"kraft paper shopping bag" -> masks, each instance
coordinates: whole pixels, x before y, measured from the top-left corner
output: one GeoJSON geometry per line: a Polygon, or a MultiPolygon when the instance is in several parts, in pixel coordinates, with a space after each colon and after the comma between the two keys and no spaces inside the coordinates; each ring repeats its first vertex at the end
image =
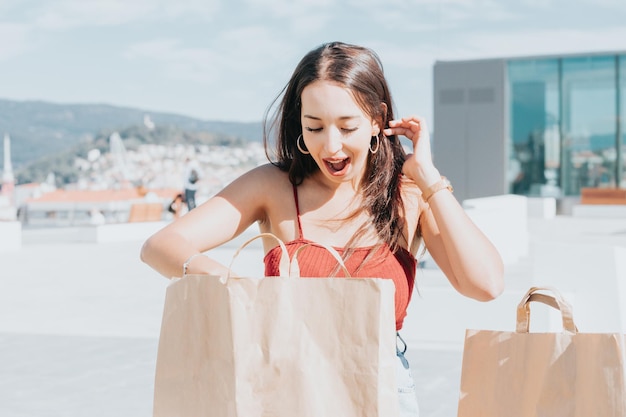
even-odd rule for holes
{"type": "Polygon", "coordinates": [[[525,295],[517,308],[517,324],[515,332],[480,330],[467,330],[464,345],[458,417],[626,417],[625,366],[625,340],[623,334],[580,333],[575,325],[571,307],[556,289],[533,287],[525,295]],[[531,302],[541,302],[561,311],[564,331],[556,333],[530,333],[530,306],[531,302]]]}
{"type": "MultiPolygon", "coordinates": [[[[280,242],[283,251],[280,277],[226,277],[188,274],[167,287],[157,359],[154,402],[154,417],[319,417],[324,416],[359,417],[398,416],[398,403],[395,376],[395,330],[394,287],[391,280],[378,278],[345,278],[307,279],[289,275],[288,270],[297,275],[297,253],[293,258],[291,267],[286,247],[280,242]]],[[[262,234],[245,243],[240,250],[252,240],[269,234],[262,234]]]]}

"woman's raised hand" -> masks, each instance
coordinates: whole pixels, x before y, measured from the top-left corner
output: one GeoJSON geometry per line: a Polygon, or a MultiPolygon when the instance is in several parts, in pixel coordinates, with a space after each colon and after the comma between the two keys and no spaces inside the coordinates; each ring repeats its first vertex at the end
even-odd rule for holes
{"type": "Polygon", "coordinates": [[[430,135],[425,120],[417,116],[411,116],[389,122],[389,127],[382,132],[386,135],[403,135],[412,141],[413,145],[413,153],[407,155],[403,168],[403,174],[417,183],[420,189],[424,190],[428,187],[436,182],[440,180],[440,174],[433,164],[430,143],[430,135]]]}

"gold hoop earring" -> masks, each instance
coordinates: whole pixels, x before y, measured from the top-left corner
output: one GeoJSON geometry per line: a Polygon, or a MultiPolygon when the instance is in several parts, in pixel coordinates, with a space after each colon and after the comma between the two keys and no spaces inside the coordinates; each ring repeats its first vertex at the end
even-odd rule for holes
{"type": "Polygon", "coordinates": [[[300,140],[303,139],[303,135],[301,133],[296,141],[298,150],[303,154],[307,155],[311,153],[307,150],[303,149],[302,144],[301,146],[300,140]]]}
{"type": "Polygon", "coordinates": [[[376,135],[371,138],[376,138],[376,144],[374,149],[373,150],[371,142],[370,145],[369,149],[372,154],[376,154],[378,152],[380,145],[380,139],[378,135],[376,135]]]}

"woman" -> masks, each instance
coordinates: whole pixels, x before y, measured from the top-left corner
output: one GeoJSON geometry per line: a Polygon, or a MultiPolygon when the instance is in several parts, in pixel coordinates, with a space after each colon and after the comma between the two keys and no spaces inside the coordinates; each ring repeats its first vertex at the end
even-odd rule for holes
{"type": "MultiPolygon", "coordinates": [[[[352,276],[382,276],[392,278],[396,287],[396,330],[400,330],[414,285],[417,253],[422,242],[451,283],[460,293],[478,300],[491,300],[503,290],[503,266],[498,252],[467,216],[452,194],[452,189],[433,164],[427,128],[423,120],[414,116],[394,120],[391,97],[378,56],[367,48],[334,42],[315,48],[302,59],[282,93],[275,115],[265,132],[264,139],[268,153],[269,133],[276,129],[275,161],[246,173],[205,203],[152,236],[142,247],[141,258],[166,277],[180,276],[183,268],[189,273],[225,274],[228,268],[205,256],[195,256],[234,238],[256,222],[262,232],[270,232],[286,242],[290,254],[308,241],[321,242],[339,249],[352,276]],[[399,141],[400,134],[413,141],[413,154],[406,155],[399,141]]],[[[302,276],[330,276],[343,274],[323,248],[308,247],[298,258],[302,276]]],[[[403,351],[398,350],[399,375],[402,415],[413,416],[418,414],[412,380],[403,351]]],[[[275,242],[268,240],[264,242],[266,276],[277,276],[279,252],[275,242]]]]}

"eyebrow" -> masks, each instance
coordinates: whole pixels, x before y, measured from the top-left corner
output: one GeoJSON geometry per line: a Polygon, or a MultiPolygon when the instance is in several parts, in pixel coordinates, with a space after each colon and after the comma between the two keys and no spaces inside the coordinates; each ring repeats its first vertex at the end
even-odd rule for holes
{"type": "MultiPolygon", "coordinates": [[[[360,117],[357,115],[353,115],[351,116],[342,116],[338,118],[341,120],[345,120],[356,119],[360,117]]],[[[319,121],[321,118],[311,115],[306,114],[302,117],[305,118],[319,121]]]]}

